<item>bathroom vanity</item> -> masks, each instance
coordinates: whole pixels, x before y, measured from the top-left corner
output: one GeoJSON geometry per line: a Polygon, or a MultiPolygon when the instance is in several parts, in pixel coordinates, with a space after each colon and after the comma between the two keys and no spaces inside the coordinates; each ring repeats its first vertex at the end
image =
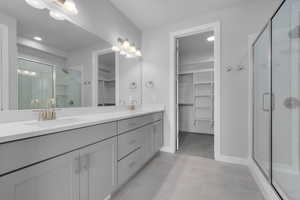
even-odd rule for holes
{"type": "Polygon", "coordinates": [[[163,115],[162,110],[154,110],[150,111],[126,111],[88,115],[84,115],[74,118],[59,119],[55,122],[17,122],[0,124],[0,130],[8,134],[0,134],[0,200],[52,200],[56,199],[67,200],[77,200],[81,199],[100,200],[109,198],[112,193],[124,184],[148,161],[159,151],[163,144],[163,115]]]}

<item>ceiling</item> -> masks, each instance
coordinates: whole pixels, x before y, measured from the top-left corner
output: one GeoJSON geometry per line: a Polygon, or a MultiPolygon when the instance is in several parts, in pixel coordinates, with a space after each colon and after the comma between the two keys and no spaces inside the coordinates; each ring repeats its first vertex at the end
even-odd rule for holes
{"type": "Polygon", "coordinates": [[[187,56],[193,56],[201,58],[204,57],[213,57],[214,49],[214,42],[209,42],[208,43],[207,38],[213,35],[213,31],[209,31],[207,32],[201,33],[185,37],[179,39],[179,54],[184,57],[187,56]]]}
{"type": "Polygon", "coordinates": [[[235,4],[243,2],[247,2],[247,0],[110,0],[111,2],[142,30],[145,29],[153,28],[168,24],[174,23],[185,18],[199,14],[201,12],[206,12],[212,10],[221,9],[229,7],[235,4]]]}
{"type": "Polygon", "coordinates": [[[38,36],[44,39],[41,43],[42,43],[60,50],[67,51],[89,46],[93,44],[101,42],[106,43],[106,42],[97,36],[86,31],[78,26],[71,23],[67,21],[57,21],[50,17],[46,9],[42,10],[35,9],[26,4],[25,0],[10,0],[8,1],[0,1],[0,12],[4,13],[17,19],[17,31],[18,36],[26,38],[31,40],[34,36],[38,36]]]}

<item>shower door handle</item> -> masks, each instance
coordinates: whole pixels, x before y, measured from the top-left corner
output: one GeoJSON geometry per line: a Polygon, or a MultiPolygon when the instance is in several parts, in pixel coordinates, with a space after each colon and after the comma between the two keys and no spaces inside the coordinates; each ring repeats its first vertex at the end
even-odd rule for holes
{"type": "Polygon", "coordinates": [[[265,92],[264,94],[263,92],[262,99],[262,110],[266,112],[269,112],[270,110],[270,93],[269,92],[265,92]],[[267,96],[269,100],[269,102],[268,104],[266,100],[267,96]]]}

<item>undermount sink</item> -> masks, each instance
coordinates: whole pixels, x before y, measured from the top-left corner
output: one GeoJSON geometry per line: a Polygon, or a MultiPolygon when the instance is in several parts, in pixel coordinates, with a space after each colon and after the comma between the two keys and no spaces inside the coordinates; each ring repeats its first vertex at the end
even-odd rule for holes
{"type": "Polygon", "coordinates": [[[77,118],[68,118],[66,119],[60,119],[44,121],[40,121],[27,123],[24,125],[36,126],[42,128],[54,126],[57,126],[69,124],[73,123],[78,122],[81,120],[77,118]]]}

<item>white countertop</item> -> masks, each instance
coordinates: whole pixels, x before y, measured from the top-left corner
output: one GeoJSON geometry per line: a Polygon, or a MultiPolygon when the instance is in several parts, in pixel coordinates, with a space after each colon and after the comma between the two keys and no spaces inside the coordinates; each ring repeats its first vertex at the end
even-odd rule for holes
{"type": "Polygon", "coordinates": [[[117,111],[106,113],[99,113],[83,115],[63,117],[53,121],[44,121],[38,122],[37,120],[33,121],[24,121],[5,123],[0,123],[0,143],[4,143],[16,140],[24,139],[48,134],[73,129],[104,123],[111,122],[123,119],[130,118],[142,115],[154,113],[164,111],[160,108],[150,108],[148,109],[140,109],[133,111],[117,111]]]}

